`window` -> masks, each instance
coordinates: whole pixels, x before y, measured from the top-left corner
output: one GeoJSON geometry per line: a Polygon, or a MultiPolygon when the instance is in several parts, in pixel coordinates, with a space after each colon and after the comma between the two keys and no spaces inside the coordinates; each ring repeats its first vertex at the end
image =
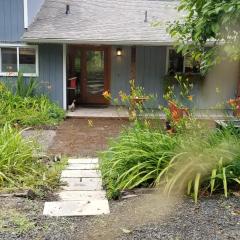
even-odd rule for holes
{"type": "Polygon", "coordinates": [[[17,49],[15,48],[3,48],[1,49],[2,71],[0,72],[17,72],[17,49]]]}
{"type": "Polygon", "coordinates": [[[200,73],[200,63],[193,60],[191,56],[189,55],[187,55],[183,58],[185,59],[184,64],[185,69],[184,67],[185,74],[186,73],[200,73]]]}
{"type": "Polygon", "coordinates": [[[167,60],[167,74],[172,75],[172,74],[181,73],[195,74],[200,73],[200,63],[192,60],[191,56],[189,55],[185,55],[184,57],[181,53],[177,53],[175,49],[171,48],[168,49],[167,60]]]}
{"type": "Polygon", "coordinates": [[[23,73],[36,73],[36,49],[30,48],[20,48],[19,51],[19,71],[23,73]]]}
{"type": "Polygon", "coordinates": [[[169,49],[169,53],[168,66],[168,72],[169,74],[180,73],[183,71],[184,63],[184,59],[182,55],[183,54],[178,53],[173,49],[169,49]]]}
{"type": "Polygon", "coordinates": [[[37,76],[38,74],[38,58],[37,60],[38,53],[37,49],[38,50],[36,46],[22,46],[16,47],[8,46],[0,47],[0,75],[5,76],[6,76],[11,73],[11,76],[15,76],[19,72],[23,73],[24,76],[37,76]]]}

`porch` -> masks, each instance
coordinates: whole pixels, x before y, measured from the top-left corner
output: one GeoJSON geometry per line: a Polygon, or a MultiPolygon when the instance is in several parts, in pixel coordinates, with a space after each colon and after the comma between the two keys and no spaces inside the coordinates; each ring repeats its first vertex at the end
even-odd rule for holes
{"type": "MultiPolygon", "coordinates": [[[[69,111],[67,113],[67,118],[80,118],[85,119],[83,118],[89,119],[93,118],[124,119],[128,119],[129,117],[128,109],[125,107],[111,106],[107,106],[109,107],[79,107],[74,111],[73,112],[69,111]]],[[[194,117],[195,117],[200,120],[215,120],[234,119],[234,117],[231,110],[215,110],[201,109],[199,110],[194,110],[193,113],[194,117]]],[[[154,109],[148,109],[144,114],[145,117],[151,119],[158,119],[156,118],[163,120],[165,119],[165,115],[162,111],[154,109]]]]}

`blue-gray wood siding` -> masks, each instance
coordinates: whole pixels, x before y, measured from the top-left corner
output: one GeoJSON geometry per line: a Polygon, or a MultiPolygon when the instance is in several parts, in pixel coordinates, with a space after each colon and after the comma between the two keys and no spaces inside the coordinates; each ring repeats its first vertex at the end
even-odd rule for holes
{"type": "Polygon", "coordinates": [[[111,93],[113,97],[114,98],[118,97],[121,90],[128,93],[130,92],[129,82],[130,78],[131,66],[131,47],[123,47],[122,50],[122,56],[116,56],[116,47],[112,47],[111,66],[111,84],[110,82],[111,88],[111,93]]]}
{"type": "Polygon", "coordinates": [[[60,44],[40,44],[39,47],[39,83],[41,92],[42,92],[50,97],[50,99],[61,106],[63,106],[63,46],[60,44]]]}
{"type": "Polygon", "coordinates": [[[39,11],[44,1],[45,0],[28,0],[28,24],[30,25],[33,21],[35,17],[39,11]]]}
{"type": "Polygon", "coordinates": [[[20,41],[21,37],[24,32],[24,12],[23,1],[21,0],[0,0],[0,42],[16,42],[20,41]]]}
{"type": "Polygon", "coordinates": [[[164,88],[164,79],[166,67],[166,47],[136,47],[136,83],[144,88],[146,94],[152,94],[156,95],[156,99],[148,106],[150,107],[158,107],[159,104],[164,104],[163,98],[164,88]]]}

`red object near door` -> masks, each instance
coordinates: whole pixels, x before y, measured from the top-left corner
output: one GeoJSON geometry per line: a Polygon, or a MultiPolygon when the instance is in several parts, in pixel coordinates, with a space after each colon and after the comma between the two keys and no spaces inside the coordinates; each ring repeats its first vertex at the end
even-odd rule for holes
{"type": "Polygon", "coordinates": [[[69,87],[75,89],[77,88],[77,77],[75,77],[67,79],[69,80],[69,87]]]}

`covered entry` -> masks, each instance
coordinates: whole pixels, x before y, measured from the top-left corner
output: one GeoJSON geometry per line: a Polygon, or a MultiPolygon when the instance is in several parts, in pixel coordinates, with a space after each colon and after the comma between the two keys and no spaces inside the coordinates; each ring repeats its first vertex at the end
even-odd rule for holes
{"type": "Polygon", "coordinates": [[[79,105],[94,106],[109,105],[108,101],[102,96],[103,92],[110,89],[110,47],[104,46],[88,46],[70,45],[67,49],[67,90],[68,104],[71,104],[75,99],[78,106],[79,105]]]}

